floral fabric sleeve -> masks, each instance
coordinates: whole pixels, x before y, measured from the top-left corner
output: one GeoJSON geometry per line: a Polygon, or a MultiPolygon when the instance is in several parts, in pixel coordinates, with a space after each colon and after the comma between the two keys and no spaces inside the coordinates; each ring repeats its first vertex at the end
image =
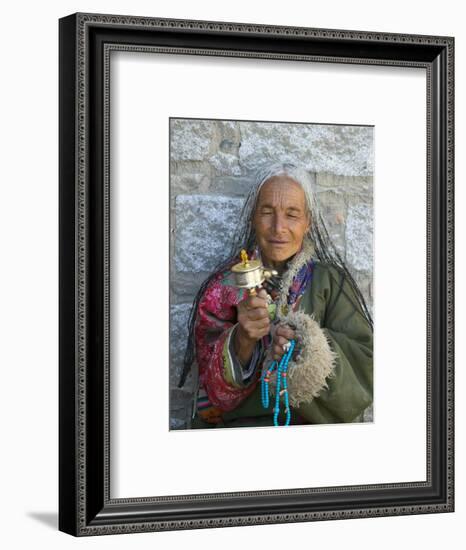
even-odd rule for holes
{"type": "Polygon", "coordinates": [[[261,354],[259,345],[250,364],[243,369],[237,358],[235,357],[231,338],[235,330],[237,319],[236,305],[245,298],[244,291],[224,282],[225,274],[220,274],[209,284],[199,304],[195,329],[196,358],[199,368],[199,381],[205,392],[211,405],[223,411],[230,411],[237,407],[244,399],[250,395],[256,386],[258,378],[252,375],[256,369],[261,354]]]}

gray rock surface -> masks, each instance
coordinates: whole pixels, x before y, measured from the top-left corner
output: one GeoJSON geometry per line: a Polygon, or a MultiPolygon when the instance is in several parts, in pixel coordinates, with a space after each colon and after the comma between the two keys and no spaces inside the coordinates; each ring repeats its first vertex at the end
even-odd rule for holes
{"type": "Polygon", "coordinates": [[[188,332],[188,319],[191,308],[191,304],[179,304],[171,306],[170,311],[170,384],[175,387],[178,383],[181,375],[184,355],[186,347],[188,332]]]}
{"type": "Polygon", "coordinates": [[[211,148],[211,141],[213,122],[209,121],[182,119],[171,119],[170,124],[170,156],[171,160],[186,160],[191,161],[202,160],[209,156],[211,148]]]}
{"type": "Polygon", "coordinates": [[[371,206],[363,203],[358,204],[353,204],[349,206],[346,227],[347,259],[350,265],[356,270],[370,272],[372,271],[373,255],[373,212],[371,206]]]}
{"type": "Polygon", "coordinates": [[[327,172],[339,175],[371,175],[373,170],[373,128],[369,127],[268,123],[240,122],[241,134],[240,163],[250,170],[255,170],[259,166],[272,162],[291,162],[301,164],[310,172],[327,172]]]}
{"type": "Polygon", "coordinates": [[[177,271],[188,272],[210,271],[225,255],[225,250],[229,248],[230,238],[236,227],[243,200],[236,198],[222,196],[178,195],[176,199],[176,221],[175,254],[175,266],[177,271]]]}

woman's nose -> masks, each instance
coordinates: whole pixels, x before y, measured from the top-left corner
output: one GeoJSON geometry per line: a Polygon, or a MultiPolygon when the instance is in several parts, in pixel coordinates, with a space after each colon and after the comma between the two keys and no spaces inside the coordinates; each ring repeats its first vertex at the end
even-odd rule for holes
{"type": "Polygon", "coordinates": [[[276,214],[274,218],[274,229],[275,233],[279,234],[280,233],[284,230],[286,226],[285,223],[286,221],[284,216],[280,214],[276,214]]]}

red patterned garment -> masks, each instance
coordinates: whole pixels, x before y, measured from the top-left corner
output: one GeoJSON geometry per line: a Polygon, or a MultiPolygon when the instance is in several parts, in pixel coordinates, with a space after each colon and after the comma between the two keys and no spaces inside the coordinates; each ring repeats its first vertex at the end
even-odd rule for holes
{"type": "Polygon", "coordinates": [[[227,271],[217,275],[209,284],[199,304],[195,329],[196,357],[199,369],[200,392],[198,405],[200,414],[206,420],[210,419],[214,421],[221,411],[229,411],[234,409],[255,389],[258,379],[245,388],[235,384],[229,366],[229,362],[224,360],[226,344],[236,323],[237,317],[236,305],[246,298],[246,291],[231,285],[231,272],[227,271]]]}

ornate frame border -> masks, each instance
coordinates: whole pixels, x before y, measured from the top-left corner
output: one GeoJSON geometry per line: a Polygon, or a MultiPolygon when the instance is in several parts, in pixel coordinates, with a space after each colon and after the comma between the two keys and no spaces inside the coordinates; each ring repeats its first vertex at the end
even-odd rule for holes
{"type": "Polygon", "coordinates": [[[60,494],[59,529],[75,536],[367,517],[454,511],[453,325],[454,81],[454,38],[336,30],[89,14],[76,14],[60,19],[60,494]],[[110,325],[109,304],[110,272],[109,247],[110,211],[109,116],[110,52],[116,50],[235,57],[249,57],[310,62],[350,63],[426,68],[427,79],[427,415],[426,482],[288,490],[124,499],[110,499],[109,434],[109,331],[110,325]],[[251,504],[257,513],[250,515],[251,504]]]}

